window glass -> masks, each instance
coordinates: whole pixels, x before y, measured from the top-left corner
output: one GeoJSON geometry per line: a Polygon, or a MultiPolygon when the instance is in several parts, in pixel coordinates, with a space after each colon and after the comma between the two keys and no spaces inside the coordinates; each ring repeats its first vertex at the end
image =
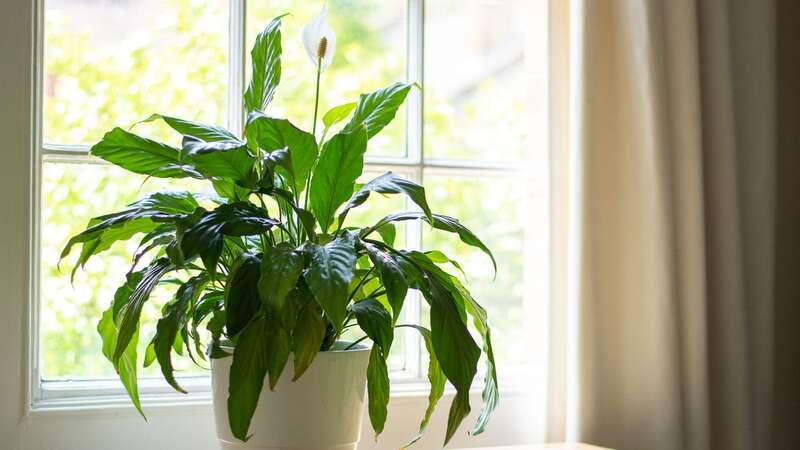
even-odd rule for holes
{"type": "MultiPolygon", "coordinates": [[[[51,144],[93,144],[107,131],[116,126],[127,127],[155,112],[216,124],[225,124],[227,119],[226,101],[228,34],[228,2],[216,0],[46,0],[43,96],[44,142],[51,144]]],[[[168,132],[162,127],[153,137],[165,138],[168,132]]]]}
{"type": "Polygon", "coordinates": [[[526,75],[525,54],[527,18],[532,14],[528,0],[426,0],[424,101],[425,156],[437,159],[476,159],[494,162],[520,160],[524,158],[529,135],[529,124],[525,119],[527,89],[532,80],[526,75]]]}
{"type": "MultiPolygon", "coordinates": [[[[328,3],[328,19],[337,36],[336,53],[332,64],[321,76],[320,116],[332,107],[357,100],[360,93],[371,92],[395,82],[406,81],[406,2],[402,0],[339,0],[328,3]]],[[[313,119],[316,70],[306,54],[301,37],[302,27],[318,14],[323,3],[294,0],[267,0],[248,3],[247,32],[247,49],[251,48],[256,36],[272,18],[287,12],[292,14],[283,19],[282,29],[283,45],[281,82],[274,101],[267,112],[272,115],[286,117],[301,128],[310,130],[313,119]]],[[[405,140],[406,107],[402,107],[391,124],[370,140],[369,154],[399,157],[406,155],[405,140]]]]}

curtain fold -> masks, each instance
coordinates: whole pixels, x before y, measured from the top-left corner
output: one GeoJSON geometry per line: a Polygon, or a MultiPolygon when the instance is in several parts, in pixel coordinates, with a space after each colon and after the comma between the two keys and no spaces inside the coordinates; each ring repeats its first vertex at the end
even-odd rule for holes
{"type": "Polygon", "coordinates": [[[773,8],[772,1],[720,0],[588,0],[552,1],[551,29],[565,34],[551,41],[552,114],[553,292],[549,437],[553,440],[574,439],[623,450],[723,449],[770,449],[775,222],[775,106],[773,8]]]}

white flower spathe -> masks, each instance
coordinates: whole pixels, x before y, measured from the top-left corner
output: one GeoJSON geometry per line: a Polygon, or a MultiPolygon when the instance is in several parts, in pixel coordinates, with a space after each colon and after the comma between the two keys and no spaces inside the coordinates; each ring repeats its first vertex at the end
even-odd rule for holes
{"type": "Polygon", "coordinates": [[[315,67],[319,64],[321,59],[320,69],[325,69],[331,64],[336,48],[336,36],[333,30],[327,22],[327,6],[324,6],[321,12],[311,21],[304,26],[302,33],[303,42],[308,55],[312,63],[315,67]]]}

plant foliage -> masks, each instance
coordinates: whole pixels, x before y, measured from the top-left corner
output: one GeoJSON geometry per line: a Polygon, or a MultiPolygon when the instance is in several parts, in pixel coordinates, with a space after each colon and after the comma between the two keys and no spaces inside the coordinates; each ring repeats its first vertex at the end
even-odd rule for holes
{"type": "Polygon", "coordinates": [[[357,327],[373,342],[367,374],[370,419],[377,435],[384,429],[389,398],[388,358],[396,328],[409,327],[421,333],[429,355],[428,376],[431,386],[428,406],[413,444],[422,434],[449,381],[457,391],[450,407],[445,443],[449,441],[471,409],[469,393],[482,353],[487,363],[482,411],[472,433],[481,433],[498,402],[497,377],[487,316],[459,279],[443,267],[461,267],[439,251],[417,252],[394,247],[395,222],[422,219],[435,229],[456,234],[462,242],[486,253],[494,265],[494,258],[483,242],[456,219],[431,212],[422,186],[389,172],[359,187],[355,181],[362,175],[368,141],[392,121],[413,85],[400,83],[361,96],[357,102],[335,107],[321,118],[325,127],[321,139],[286,120],[265,114],[278,88],[281,74],[281,20],[278,16],[259,35],[253,50],[253,76],[243,98],[248,117],[242,137],[221,127],[155,114],[145,121],[163,121],[182,137],[180,147],[156,142],[120,128],[111,129],[91,150],[91,154],[132,172],[150,177],[207,179],[217,195],[212,197],[188,192],[164,191],[149,195],[121,211],[92,219],[85,230],[68,241],[61,258],[80,246],[76,269],[115,243],[142,236],[130,272],[96,327],[103,340],[103,354],[111,361],[137,410],[141,410],[136,378],[141,309],[157,285],[177,285],[173,299],[165,305],[144,358],[145,366],[157,361],[167,382],[182,393],[174,374],[171,355],[183,348],[193,359],[232,357],[228,406],[231,430],[238,439],[247,440],[250,421],[265,381],[274,389],[290,357],[294,363],[293,381],[301,377],[319,352],[329,351],[345,329],[357,327]],[[368,201],[372,193],[407,196],[421,211],[398,212],[365,227],[346,223],[349,212],[368,201]],[[414,324],[396,324],[409,289],[419,291],[430,306],[430,329],[414,324]],[[344,122],[338,132],[325,139],[331,127],[344,122]],[[232,355],[222,348],[223,339],[234,347],[232,355]],[[141,263],[150,254],[150,263],[141,263]]]}

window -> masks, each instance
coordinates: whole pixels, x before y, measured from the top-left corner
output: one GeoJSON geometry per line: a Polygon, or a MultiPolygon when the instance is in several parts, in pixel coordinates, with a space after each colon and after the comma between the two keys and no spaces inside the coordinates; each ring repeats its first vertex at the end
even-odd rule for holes
{"type": "MultiPolygon", "coordinates": [[[[408,223],[401,233],[410,248],[435,246],[463,264],[474,294],[489,310],[502,377],[527,364],[543,368],[546,288],[546,116],[546,29],[531,30],[529,17],[546,16],[544,0],[329,0],[330,17],[339,41],[334,63],[323,78],[321,111],[399,79],[422,83],[424,92],[414,91],[398,119],[371,142],[367,160],[370,177],[388,169],[425,183],[433,210],[460,218],[495,251],[500,269],[496,279],[486,257],[418,224],[408,223]]],[[[75,274],[74,285],[70,281],[71,259],[58,264],[60,249],[92,217],[127,204],[145,192],[163,188],[162,180],[147,180],[94,160],[87,155],[89,146],[113,126],[130,126],[156,112],[239,128],[242,120],[240,98],[249,64],[247,51],[259,29],[278,13],[292,12],[283,25],[284,52],[282,81],[272,111],[306,127],[310,123],[314,76],[300,42],[300,29],[319,9],[322,3],[296,0],[45,0],[42,59],[39,184],[38,335],[33,376],[34,401],[41,404],[122,394],[111,367],[100,354],[95,324],[129,266],[134,247],[119,244],[75,274]]],[[[397,380],[422,381],[425,375],[418,336],[410,332],[395,345],[391,366],[397,380]]],[[[372,221],[404,205],[398,196],[368,203],[362,217],[372,221]]],[[[197,393],[208,389],[205,372],[184,361],[183,374],[197,393]]],[[[169,390],[152,367],[143,372],[143,392],[158,395],[169,390]]],[[[157,123],[136,124],[137,131],[159,140],[174,141],[175,135],[157,123]]],[[[419,323],[426,315],[421,300],[407,302],[405,321],[419,323]]],[[[167,297],[157,291],[143,313],[151,318],[167,297]]]]}

